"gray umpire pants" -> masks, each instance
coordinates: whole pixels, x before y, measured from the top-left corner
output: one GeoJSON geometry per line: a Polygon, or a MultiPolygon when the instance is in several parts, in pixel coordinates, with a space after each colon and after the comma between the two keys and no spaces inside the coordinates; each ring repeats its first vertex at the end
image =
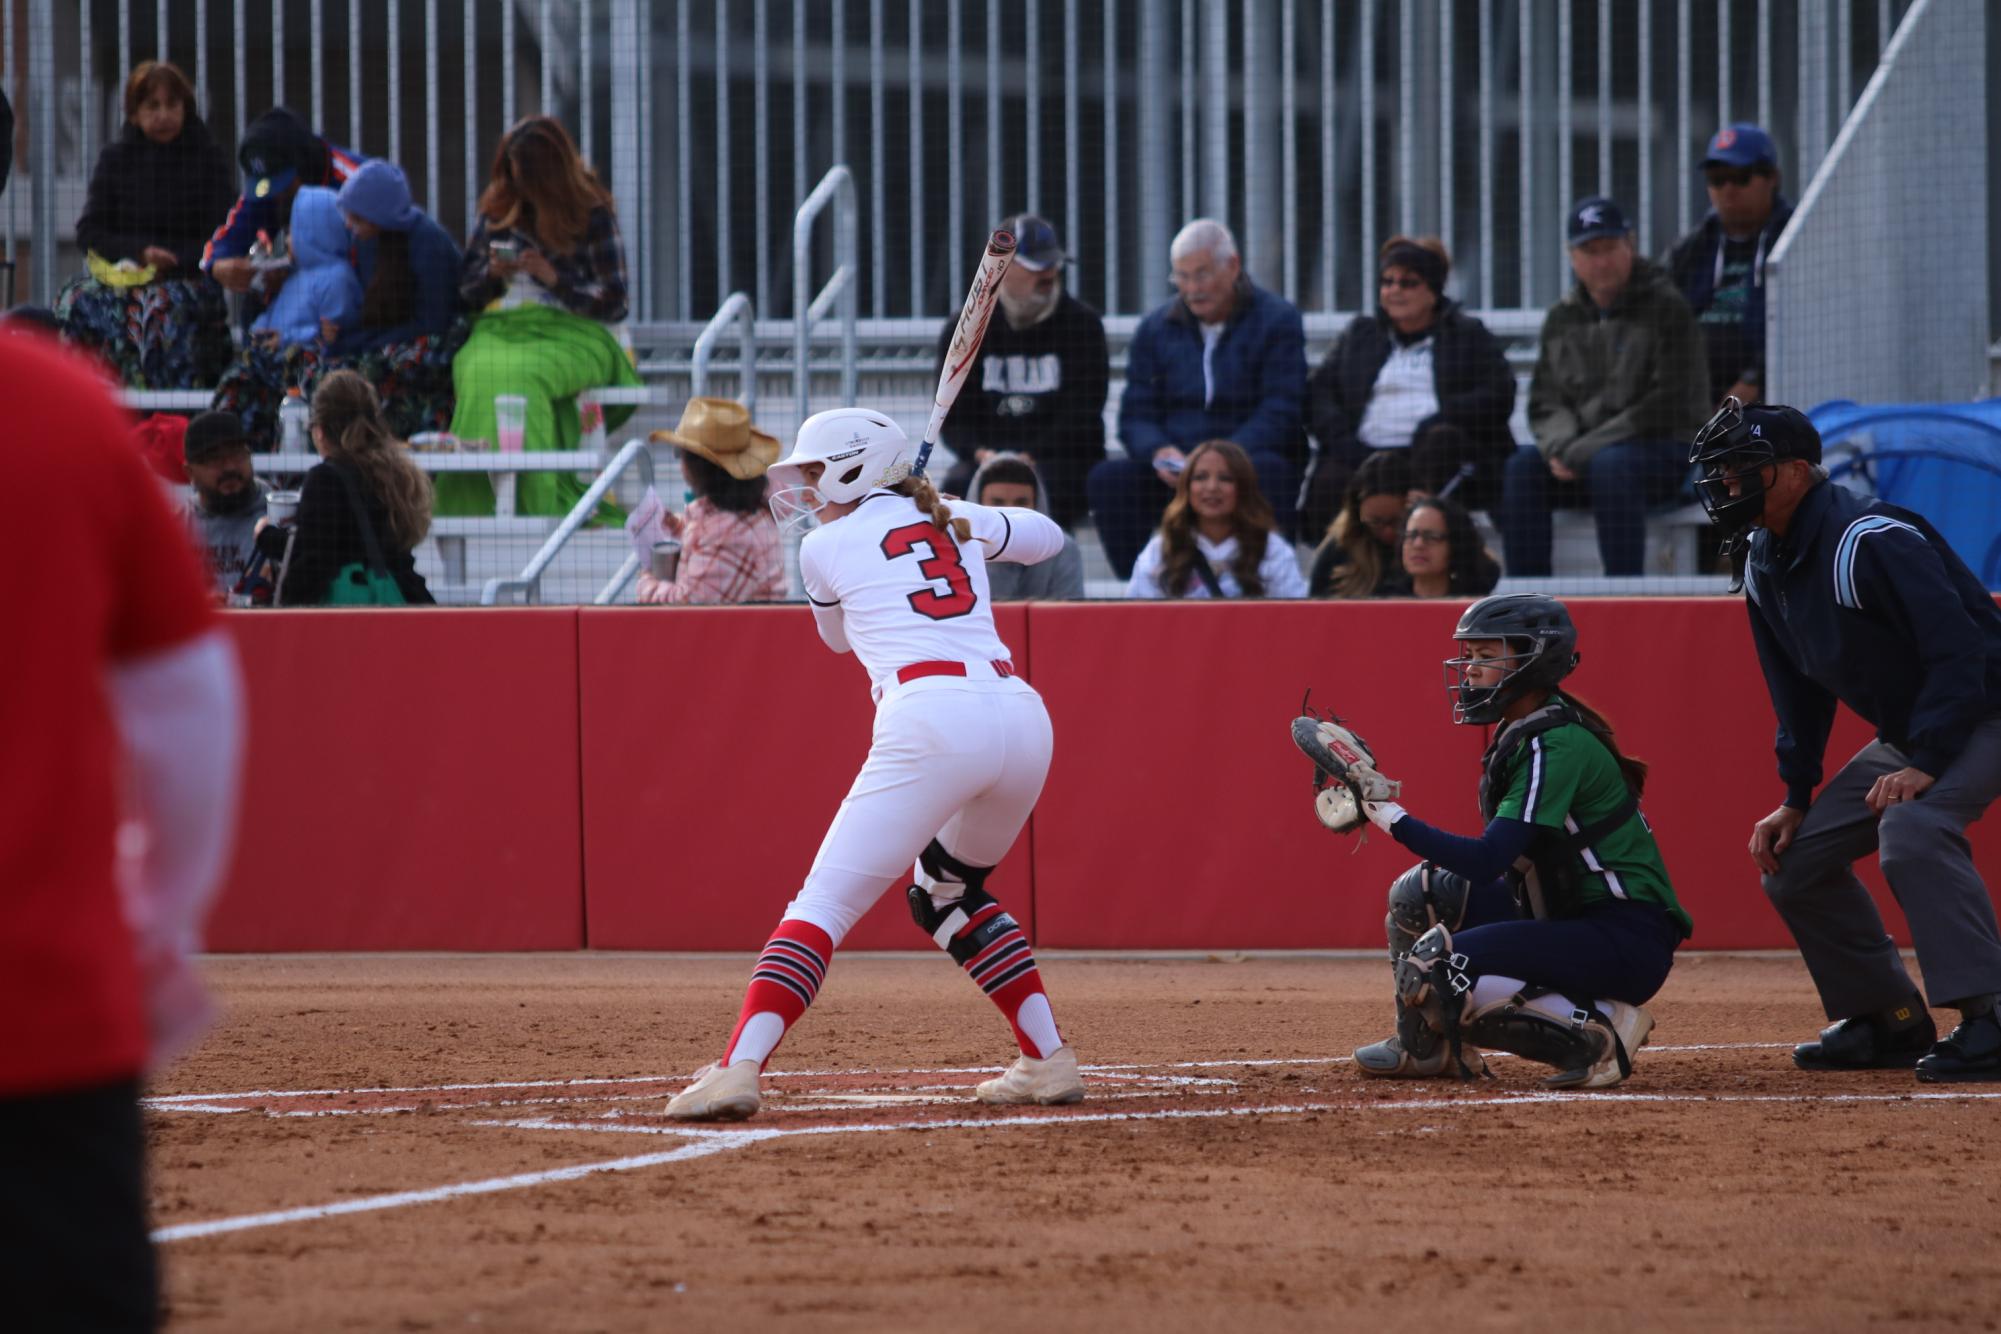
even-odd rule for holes
{"type": "Polygon", "coordinates": [[[2001,942],[1993,903],[1974,866],[1965,830],[2001,793],[2001,715],[1979,724],[1960,755],[1922,796],[1875,815],[1863,800],[1878,777],[1908,766],[1907,756],[1880,740],[1865,747],[1822,789],[1774,874],[1763,877],[1763,887],[1800,948],[1829,1018],[1837,1020],[1894,1007],[1916,992],[1870,896],[1852,871],[1852,863],[1874,851],[1908,922],[1931,1004],[1940,1006],[2001,991],[2001,942]]]}

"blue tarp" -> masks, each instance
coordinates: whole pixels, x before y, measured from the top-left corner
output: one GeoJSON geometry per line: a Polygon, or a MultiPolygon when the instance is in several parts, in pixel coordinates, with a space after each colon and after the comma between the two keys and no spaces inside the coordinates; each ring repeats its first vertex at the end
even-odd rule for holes
{"type": "Polygon", "coordinates": [[[1808,413],[1822,436],[1830,472],[1845,484],[1867,490],[1886,501],[1916,511],[1928,519],[1991,590],[2001,590],[2001,397],[1962,404],[1861,405],[1843,399],[1822,404],[1808,413]]]}

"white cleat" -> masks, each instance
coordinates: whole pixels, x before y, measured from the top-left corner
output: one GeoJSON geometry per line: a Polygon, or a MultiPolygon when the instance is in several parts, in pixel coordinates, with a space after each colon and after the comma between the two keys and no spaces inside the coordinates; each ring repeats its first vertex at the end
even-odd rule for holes
{"type": "Polygon", "coordinates": [[[976,1091],[977,1100],[990,1105],[1016,1105],[1032,1103],[1042,1105],[1072,1104],[1083,1100],[1085,1092],[1074,1051],[1066,1043],[1044,1060],[1021,1055],[1002,1076],[978,1084],[976,1091]]]}
{"type": "Polygon", "coordinates": [[[1621,1084],[1631,1074],[1633,1057],[1648,1040],[1654,1021],[1644,1008],[1607,1000],[1601,1004],[1612,1013],[1608,1016],[1600,1012],[1589,1027],[1594,1033],[1603,1035],[1602,1050],[1591,1065],[1554,1076],[1543,1082],[1551,1088],[1605,1088],[1621,1084]]]}
{"type": "Polygon", "coordinates": [[[760,1110],[761,1100],[758,1087],[759,1065],[754,1061],[744,1061],[725,1067],[710,1065],[697,1072],[694,1082],[667,1103],[666,1113],[669,1118],[688,1121],[743,1120],[760,1110]]]}

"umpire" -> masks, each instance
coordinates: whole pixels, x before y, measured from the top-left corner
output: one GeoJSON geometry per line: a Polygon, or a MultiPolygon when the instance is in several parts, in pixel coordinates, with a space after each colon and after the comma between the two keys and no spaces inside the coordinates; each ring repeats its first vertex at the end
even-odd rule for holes
{"type": "Polygon", "coordinates": [[[1794,407],[1741,405],[1730,397],[1694,440],[1700,499],[1738,553],[1756,648],[1778,718],[1776,753],[1786,801],[1753,826],[1749,852],[1763,874],[1763,887],[1800,946],[1832,1026],[1794,1051],[1795,1064],[1812,1071],[1910,1067],[1925,1082],[2001,1081],[2001,946],[1993,903],[1972,862],[1965,831],[2001,793],[2001,612],[1978,579],[1923,517],[1829,483],[1817,429],[1794,407]],[[1852,864],[1873,850],[1907,918],[1932,1003],[1961,1011],[1962,1021],[1942,1041],[1852,864]],[[1877,735],[1814,796],[1838,700],[1876,727],[1877,735]]]}

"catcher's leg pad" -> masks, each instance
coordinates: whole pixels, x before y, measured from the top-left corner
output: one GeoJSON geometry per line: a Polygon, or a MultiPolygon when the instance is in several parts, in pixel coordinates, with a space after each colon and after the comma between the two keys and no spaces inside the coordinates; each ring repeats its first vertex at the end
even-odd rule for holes
{"type": "MultiPolygon", "coordinates": [[[[1580,1005],[1548,989],[1523,986],[1487,1003],[1473,1005],[1464,1017],[1461,1032],[1465,1041],[1493,1050],[1505,1051],[1563,1072],[1587,1071],[1606,1056],[1608,1044],[1616,1044],[1616,1038],[1592,1005],[1580,1005]]],[[[1484,979],[1491,983],[1513,979],[1484,979]]]]}
{"type": "Polygon", "coordinates": [[[1472,1062],[1465,1058],[1462,1025],[1476,977],[1466,956],[1453,950],[1450,932],[1442,923],[1425,931],[1395,966],[1399,1008],[1398,1042],[1424,1042],[1422,1032],[1429,1032],[1448,1049],[1448,1067],[1464,1078],[1474,1078],[1486,1071],[1476,1054],[1472,1062]]]}
{"type": "Polygon", "coordinates": [[[1425,861],[1412,866],[1393,880],[1389,889],[1386,928],[1393,959],[1409,952],[1417,939],[1434,926],[1442,925],[1449,931],[1457,931],[1463,923],[1472,886],[1466,877],[1425,861]]]}

